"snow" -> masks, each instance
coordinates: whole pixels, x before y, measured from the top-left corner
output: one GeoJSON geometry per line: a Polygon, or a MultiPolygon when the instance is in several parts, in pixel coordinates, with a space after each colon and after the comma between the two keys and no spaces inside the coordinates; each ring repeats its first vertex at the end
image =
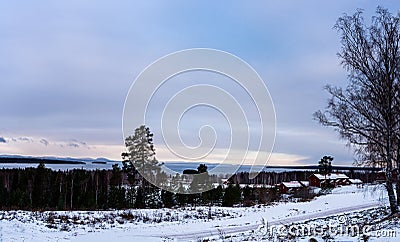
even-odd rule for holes
{"type": "Polygon", "coordinates": [[[303,186],[308,187],[309,185],[309,181],[299,181],[303,186]]]}
{"type": "Polygon", "coordinates": [[[195,241],[206,237],[216,240],[224,236],[233,235],[239,236],[237,241],[252,235],[252,230],[256,231],[267,222],[272,225],[297,223],[318,218],[379,207],[387,204],[387,199],[384,187],[379,185],[359,187],[352,185],[335,188],[331,194],[320,196],[309,202],[299,203],[295,202],[279,203],[249,207],[230,208],[212,207],[212,220],[207,220],[209,207],[189,207],[174,209],[150,209],[107,211],[57,211],[53,212],[7,211],[0,211],[0,241],[114,241],[122,242],[127,241],[195,241]]]}
{"type": "Polygon", "coordinates": [[[270,188],[274,187],[272,185],[260,184],[239,184],[240,188],[246,188],[244,187],[255,188],[270,188]]]}
{"type": "Polygon", "coordinates": [[[283,185],[288,188],[296,188],[303,187],[303,186],[300,182],[296,181],[291,181],[289,182],[282,182],[283,185]]]}
{"type": "Polygon", "coordinates": [[[320,180],[331,179],[329,180],[344,179],[348,179],[350,178],[346,175],[342,173],[330,173],[332,174],[328,174],[325,178],[325,175],[319,174],[312,174],[315,176],[320,180]]]}
{"type": "MultiPolygon", "coordinates": [[[[399,217],[390,221],[386,221],[376,224],[372,222],[383,219],[388,216],[388,210],[384,207],[380,208],[375,208],[358,211],[343,213],[322,218],[311,219],[303,222],[291,223],[284,226],[280,225],[285,229],[279,230],[275,229],[274,225],[264,223],[264,224],[255,230],[242,233],[239,233],[230,235],[230,241],[251,241],[255,240],[260,241],[277,241],[278,237],[282,241],[289,240],[296,236],[298,241],[308,242],[312,237],[318,241],[363,241],[364,238],[368,238],[368,241],[398,241],[397,237],[400,236],[400,228],[398,227],[399,217]]],[[[217,238],[213,240],[219,241],[217,238]]]]}
{"type": "Polygon", "coordinates": [[[359,179],[349,179],[350,183],[353,184],[362,184],[363,182],[359,179]]]}

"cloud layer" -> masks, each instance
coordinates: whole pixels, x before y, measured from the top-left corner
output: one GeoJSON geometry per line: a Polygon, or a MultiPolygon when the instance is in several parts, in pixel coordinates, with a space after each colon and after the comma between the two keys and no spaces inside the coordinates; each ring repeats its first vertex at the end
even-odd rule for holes
{"type": "MultiPolygon", "coordinates": [[[[346,1],[324,2],[316,1],[286,1],[269,2],[261,1],[244,2],[204,1],[199,2],[177,1],[138,2],[128,1],[107,2],[91,1],[49,1],[18,3],[14,1],[5,1],[0,9],[0,47],[0,76],[3,102],[0,102],[0,153],[16,153],[48,155],[83,156],[118,158],[123,147],[121,120],[125,97],[134,78],[148,65],[158,58],[171,52],[194,47],[208,47],[228,51],[240,57],[252,65],[264,80],[274,101],[277,117],[277,134],[274,152],[290,157],[299,162],[315,162],[325,154],[333,155],[337,162],[352,163],[352,155],[332,131],[321,127],[312,118],[312,112],[325,107],[327,97],[321,88],[326,84],[345,85],[346,74],[339,65],[336,54],[340,47],[338,35],[332,28],[337,18],[345,12],[352,14],[357,8],[365,8],[365,18],[368,22],[378,3],[394,12],[398,9],[398,1],[370,1],[366,2],[346,1]]],[[[182,133],[187,142],[195,144],[197,140],[197,126],[183,125],[182,133]]],[[[200,111],[185,118],[188,124],[195,123],[202,117],[200,111]]],[[[154,127],[156,146],[163,148],[160,130],[154,127]]],[[[168,96],[175,91],[172,85],[159,94],[168,96]]],[[[169,155],[161,151],[159,159],[169,159],[169,155]]],[[[155,104],[153,116],[161,111],[155,104]]],[[[228,90],[231,84],[221,85],[228,90]]]]}

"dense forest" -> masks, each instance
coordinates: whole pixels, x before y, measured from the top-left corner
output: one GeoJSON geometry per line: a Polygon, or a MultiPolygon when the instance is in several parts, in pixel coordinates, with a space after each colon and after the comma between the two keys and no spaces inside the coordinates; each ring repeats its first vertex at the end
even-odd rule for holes
{"type": "MultiPolygon", "coordinates": [[[[194,205],[213,205],[222,206],[249,205],[261,203],[267,203],[279,199],[280,195],[277,189],[273,186],[283,181],[298,180],[307,180],[312,171],[268,172],[262,172],[254,179],[249,179],[249,173],[239,173],[229,178],[227,187],[217,186],[209,191],[196,194],[186,194],[174,193],[160,189],[150,184],[138,184],[137,173],[114,166],[112,170],[91,170],[77,169],[66,171],[57,171],[45,168],[42,163],[36,168],[14,169],[0,169],[0,209],[9,209],[50,210],[83,210],[137,208],[155,208],[194,205]],[[242,184],[263,184],[272,186],[254,188],[242,184]]],[[[348,176],[355,178],[359,178],[366,182],[373,179],[373,173],[353,173],[348,176]]],[[[213,176],[213,180],[220,179],[213,176]]]]}

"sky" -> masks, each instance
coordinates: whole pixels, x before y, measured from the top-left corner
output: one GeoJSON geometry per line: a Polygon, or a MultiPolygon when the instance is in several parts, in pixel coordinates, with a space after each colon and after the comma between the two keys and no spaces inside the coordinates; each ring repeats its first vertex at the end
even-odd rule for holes
{"type": "MultiPolygon", "coordinates": [[[[313,119],[312,114],[326,106],[328,95],[322,88],[327,84],[346,86],[346,73],[341,66],[336,54],[340,49],[339,34],[333,27],[337,19],[345,13],[352,14],[359,8],[364,9],[365,22],[370,24],[370,19],[379,4],[393,13],[397,12],[400,6],[396,1],[177,1],[61,1],[1,1],[0,6],[0,85],[1,91],[0,114],[0,154],[14,154],[40,156],[81,157],[102,157],[119,160],[124,147],[124,138],[122,132],[122,117],[125,99],[134,80],[146,67],[162,56],[188,48],[212,48],[232,53],[250,64],[258,73],[267,87],[273,101],[276,115],[276,133],[275,144],[269,164],[293,165],[300,164],[315,164],[324,155],[333,155],[335,165],[350,164],[354,161],[352,152],[331,128],[322,127],[313,119]]],[[[247,96],[226,77],[211,73],[185,73],[174,78],[161,89],[150,105],[148,125],[154,133],[154,139],[158,160],[171,161],[181,160],[170,152],[163,141],[160,126],[161,104],[184,87],[201,83],[212,84],[220,82],[220,87],[231,92],[249,113],[252,109],[247,96]]],[[[198,129],[204,125],[214,125],[219,138],[213,153],[201,160],[208,162],[219,162],[229,145],[228,130],[229,123],[215,110],[200,107],[185,113],[179,125],[183,143],[195,147],[199,143],[198,129]]],[[[248,155],[256,155],[257,150],[251,145],[248,155]]],[[[249,126],[253,132],[256,126],[249,126]]]]}

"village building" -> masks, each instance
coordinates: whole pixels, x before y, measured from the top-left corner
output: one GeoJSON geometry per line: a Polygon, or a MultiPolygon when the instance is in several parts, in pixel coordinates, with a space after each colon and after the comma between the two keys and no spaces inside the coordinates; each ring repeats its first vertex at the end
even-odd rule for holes
{"type": "Polygon", "coordinates": [[[306,186],[301,183],[302,182],[296,181],[291,181],[287,182],[281,182],[278,186],[280,192],[283,193],[290,193],[295,191],[296,190],[306,186]]]}
{"type": "Polygon", "coordinates": [[[314,173],[316,174],[312,174],[309,178],[309,185],[312,186],[317,187],[321,187],[322,184],[328,184],[333,187],[340,185],[348,185],[350,184],[349,177],[346,175],[342,173],[331,173],[326,175],[318,174],[314,173]]]}
{"type": "Polygon", "coordinates": [[[305,187],[309,187],[309,181],[298,181],[305,187]]]}
{"type": "MultiPolygon", "coordinates": [[[[382,183],[386,182],[386,172],[384,171],[380,171],[376,173],[375,182],[378,183],[382,183]]],[[[397,182],[397,179],[398,169],[395,169],[391,171],[392,175],[393,182],[397,182]]]]}

